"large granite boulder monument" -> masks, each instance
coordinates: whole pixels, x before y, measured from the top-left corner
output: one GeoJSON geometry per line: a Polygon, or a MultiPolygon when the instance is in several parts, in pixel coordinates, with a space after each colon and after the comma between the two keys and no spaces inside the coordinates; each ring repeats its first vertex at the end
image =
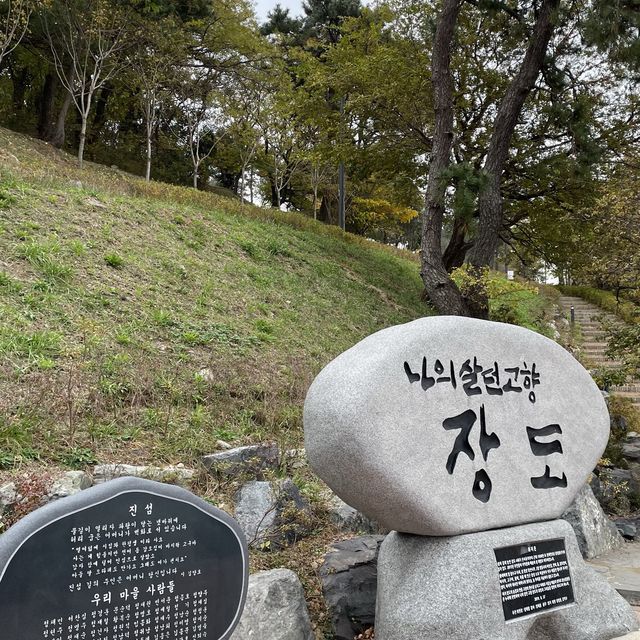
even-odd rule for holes
{"type": "Polygon", "coordinates": [[[305,445],[309,462],[318,475],[347,503],[394,532],[382,544],[379,561],[376,625],[376,640],[428,637],[432,640],[459,638],[608,640],[638,627],[633,612],[622,598],[583,564],[572,528],[559,519],[584,485],[607,444],[610,420],[602,395],[586,370],[558,344],[532,331],[511,325],[458,317],[437,316],[391,327],[369,336],[327,365],[309,388],[304,410],[305,445]]]}

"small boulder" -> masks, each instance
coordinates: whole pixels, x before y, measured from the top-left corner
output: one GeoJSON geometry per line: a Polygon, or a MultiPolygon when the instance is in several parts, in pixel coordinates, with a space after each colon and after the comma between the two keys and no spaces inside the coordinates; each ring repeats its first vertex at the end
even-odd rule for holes
{"type": "Polygon", "coordinates": [[[632,519],[624,518],[620,518],[613,521],[618,530],[621,535],[626,539],[632,541],[636,539],[637,533],[637,521],[632,519]]]}
{"type": "Polygon", "coordinates": [[[55,481],[48,492],[48,501],[52,501],[73,495],[92,486],[93,482],[90,475],[82,471],[68,471],[55,481]]]}
{"type": "Polygon", "coordinates": [[[311,512],[309,503],[302,497],[297,486],[289,478],[281,481],[252,481],[245,484],[238,492],[235,499],[235,517],[244,532],[250,547],[266,550],[274,550],[292,544],[309,533],[311,512]]]}
{"type": "Polygon", "coordinates": [[[606,516],[589,485],[585,484],[580,491],[572,505],[565,512],[561,517],[573,527],[581,553],[587,559],[595,558],[624,545],[624,540],[613,523],[606,516]]]}
{"type": "Polygon", "coordinates": [[[334,544],[333,550],[326,554],[324,562],[319,570],[324,596],[330,614],[335,640],[352,640],[357,635],[374,625],[377,587],[377,563],[380,546],[385,536],[363,536],[334,544]]]}
{"type": "Polygon", "coordinates": [[[623,445],[623,455],[627,460],[634,461],[640,461],[640,437],[629,437],[623,445]]]}
{"type": "Polygon", "coordinates": [[[612,432],[622,434],[626,434],[628,430],[628,423],[625,417],[618,414],[612,414],[611,417],[611,421],[610,423],[612,432]]]}
{"type": "Polygon", "coordinates": [[[18,502],[22,498],[18,493],[15,483],[10,482],[0,487],[0,514],[18,502]]]}
{"type": "Polygon", "coordinates": [[[205,455],[202,459],[204,466],[211,472],[228,478],[245,473],[260,477],[265,469],[276,469],[279,465],[279,446],[275,443],[264,443],[266,444],[251,445],[235,448],[213,454],[205,455]]]}
{"type": "Polygon", "coordinates": [[[180,486],[187,487],[195,475],[195,471],[187,468],[181,465],[164,467],[138,466],[123,464],[105,464],[95,466],[93,475],[94,479],[94,484],[99,484],[119,477],[128,476],[137,477],[180,486]]]}
{"type": "Polygon", "coordinates": [[[262,571],[250,576],[245,607],[239,623],[229,640],[315,640],[301,583],[295,573],[287,569],[275,569],[270,571],[262,571]]]}
{"type": "Polygon", "coordinates": [[[344,531],[359,533],[376,534],[385,533],[380,525],[352,507],[346,503],[334,494],[329,498],[327,506],[330,520],[344,531]]]}

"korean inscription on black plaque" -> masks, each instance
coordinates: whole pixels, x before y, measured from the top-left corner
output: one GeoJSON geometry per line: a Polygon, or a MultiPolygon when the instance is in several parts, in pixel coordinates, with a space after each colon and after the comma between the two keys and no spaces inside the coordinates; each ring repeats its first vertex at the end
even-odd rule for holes
{"type": "Polygon", "coordinates": [[[509,621],[575,603],[564,538],[533,542],[495,549],[494,551],[498,567],[502,604],[505,620],[509,621]]]}
{"type": "Polygon", "coordinates": [[[246,595],[247,571],[246,542],[237,524],[228,516],[183,489],[134,478],[125,478],[104,484],[43,508],[29,515],[0,538],[0,625],[3,640],[223,640],[229,637],[239,619],[246,595]]]}

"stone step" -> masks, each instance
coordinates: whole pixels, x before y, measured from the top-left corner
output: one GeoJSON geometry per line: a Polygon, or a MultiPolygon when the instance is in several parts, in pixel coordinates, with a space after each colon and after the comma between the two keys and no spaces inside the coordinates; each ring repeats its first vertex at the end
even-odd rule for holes
{"type": "Polygon", "coordinates": [[[640,395],[640,385],[629,384],[625,385],[620,385],[612,388],[613,392],[628,392],[635,393],[640,395]]]}
{"type": "Polygon", "coordinates": [[[586,561],[593,569],[601,575],[632,605],[640,606],[640,543],[634,542],[629,542],[619,549],[610,552],[598,558],[586,561]]]}
{"type": "Polygon", "coordinates": [[[636,392],[632,392],[618,391],[611,391],[616,396],[630,399],[634,404],[640,404],[640,395],[636,392]]]}

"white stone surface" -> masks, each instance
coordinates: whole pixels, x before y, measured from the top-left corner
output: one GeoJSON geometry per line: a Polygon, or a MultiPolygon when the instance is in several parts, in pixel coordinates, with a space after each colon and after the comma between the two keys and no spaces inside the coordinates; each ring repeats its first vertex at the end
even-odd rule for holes
{"type": "Polygon", "coordinates": [[[428,537],[392,533],[383,541],[378,560],[378,582],[375,632],[376,640],[525,640],[607,640],[638,629],[638,621],[629,604],[600,576],[584,563],[570,525],[562,520],[446,538],[428,537]],[[575,603],[505,622],[495,549],[510,546],[528,546],[535,542],[564,538],[575,603]]]}
{"type": "Polygon", "coordinates": [[[91,476],[83,471],[68,471],[55,481],[49,491],[48,496],[49,500],[55,500],[73,495],[92,486],[93,482],[91,476]]]}
{"type": "Polygon", "coordinates": [[[0,487],[0,514],[9,507],[13,506],[15,503],[19,501],[21,497],[19,495],[15,483],[11,482],[5,484],[0,487]]]}
{"type": "Polygon", "coordinates": [[[99,484],[117,478],[129,476],[188,487],[196,472],[181,465],[163,467],[139,466],[124,464],[104,464],[95,466],[93,475],[94,479],[94,484],[99,484]]]}
{"type": "Polygon", "coordinates": [[[608,519],[589,485],[585,484],[572,504],[562,516],[573,528],[582,554],[586,559],[596,558],[616,549],[623,547],[626,543],[613,522],[608,519]]]}
{"type": "Polygon", "coordinates": [[[347,503],[389,529],[424,535],[453,535],[560,517],[586,481],[606,445],[609,433],[609,417],[603,397],[588,373],[568,352],[551,340],[521,327],[460,317],[439,316],[422,319],[374,333],[335,359],[319,374],[308,392],[304,412],[305,446],[309,462],[318,475],[347,503]],[[475,419],[469,434],[468,445],[446,469],[462,430],[450,421],[444,429],[445,419],[475,419]],[[532,479],[546,475],[566,480],[566,487],[534,488],[532,479]],[[527,428],[559,430],[563,433],[538,434],[531,443],[527,428]],[[499,384],[489,376],[495,362],[498,368],[499,384]],[[481,367],[474,385],[468,373],[473,368],[481,367]],[[532,385],[532,366],[540,377],[532,385]],[[518,367],[518,378],[506,370],[518,367]],[[502,395],[488,393],[492,386],[502,395]],[[481,438],[484,413],[485,437],[481,438]],[[510,391],[509,383],[522,391],[510,391]],[[426,365],[426,376],[422,375],[423,361],[426,365]]]}
{"type": "Polygon", "coordinates": [[[287,569],[275,569],[270,571],[259,572],[250,576],[246,604],[238,626],[232,635],[230,640],[315,640],[312,629],[301,583],[295,573],[287,569]]]}

